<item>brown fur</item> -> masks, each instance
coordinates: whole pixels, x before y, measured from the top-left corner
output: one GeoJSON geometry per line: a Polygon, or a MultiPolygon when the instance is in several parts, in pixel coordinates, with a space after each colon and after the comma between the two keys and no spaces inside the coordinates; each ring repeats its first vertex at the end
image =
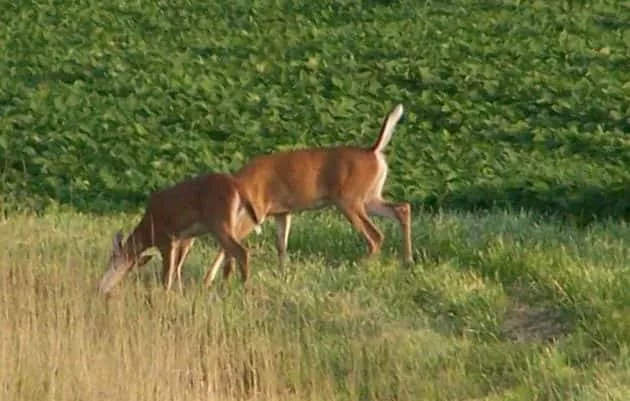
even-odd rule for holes
{"type": "MultiPolygon", "coordinates": [[[[363,236],[367,243],[369,256],[379,252],[383,241],[383,235],[367,215],[378,215],[394,218],[399,222],[403,238],[403,257],[406,262],[412,262],[410,221],[411,209],[409,203],[394,203],[383,201],[381,194],[387,173],[387,165],[382,151],[391,137],[395,126],[402,114],[402,106],[398,106],[385,118],[378,139],[370,148],[344,146],[325,148],[315,148],[280,152],[256,157],[233,175],[251,200],[256,213],[261,219],[268,215],[273,215],[277,225],[276,246],[281,267],[286,257],[286,244],[290,227],[290,213],[333,205],[337,207],[350,222],[363,236]]],[[[209,286],[224,255],[221,251],[206,274],[205,285],[209,286]]],[[[243,239],[254,227],[250,221],[240,221],[237,237],[243,239]]],[[[228,277],[232,268],[229,258],[223,274],[228,277]]]]}
{"type": "Polygon", "coordinates": [[[235,236],[235,224],[239,218],[238,213],[242,208],[255,223],[259,222],[251,202],[235,180],[227,174],[208,174],[181,182],[171,187],[151,193],[146,210],[141,220],[123,244],[122,233],[118,232],[114,240],[112,256],[110,260],[110,268],[104,277],[101,286],[107,285],[104,281],[111,269],[124,269],[123,275],[136,266],[141,266],[147,263],[151,256],[141,254],[150,247],[157,247],[162,257],[163,263],[162,279],[166,290],[170,289],[175,271],[181,288],[181,268],[196,236],[211,233],[220,245],[231,256],[239,261],[243,284],[247,281],[249,274],[248,253],[235,236]]]}

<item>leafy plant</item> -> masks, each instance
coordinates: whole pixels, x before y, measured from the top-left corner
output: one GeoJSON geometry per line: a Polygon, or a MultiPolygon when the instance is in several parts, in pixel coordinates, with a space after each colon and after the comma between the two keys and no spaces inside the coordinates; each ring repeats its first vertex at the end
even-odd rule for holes
{"type": "Polygon", "coordinates": [[[0,75],[0,154],[3,197],[32,210],[54,203],[99,212],[137,207],[149,191],[191,175],[210,170],[233,171],[255,155],[282,149],[340,144],[367,145],[374,141],[384,114],[398,101],[406,105],[406,113],[388,150],[391,171],[386,189],[389,195],[432,207],[476,208],[501,207],[526,208],[578,217],[627,216],[630,148],[626,135],[630,131],[628,9],[622,3],[598,1],[566,10],[566,2],[431,2],[323,1],[312,4],[270,1],[201,3],[197,1],[92,3],[83,0],[61,5],[20,3],[8,6],[0,19],[0,75]]]}

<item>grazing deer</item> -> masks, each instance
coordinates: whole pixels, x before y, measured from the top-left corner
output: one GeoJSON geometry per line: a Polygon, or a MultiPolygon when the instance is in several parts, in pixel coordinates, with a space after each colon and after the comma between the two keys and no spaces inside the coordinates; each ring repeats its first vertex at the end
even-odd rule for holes
{"type": "Polygon", "coordinates": [[[181,269],[195,237],[211,232],[225,253],[238,261],[243,285],[249,277],[248,254],[235,235],[235,223],[246,213],[255,225],[260,223],[248,197],[233,178],[225,174],[209,174],[187,180],[165,189],[152,193],[142,219],[123,243],[122,233],[118,230],[113,241],[113,247],[107,270],[100,281],[99,288],[101,292],[107,294],[131,269],[144,265],[151,259],[151,255],[141,255],[144,251],[154,246],[158,248],[163,262],[162,278],[165,289],[170,290],[175,271],[182,292],[181,269]]]}
{"type": "MultiPolygon", "coordinates": [[[[382,199],[382,192],[387,176],[388,168],[383,151],[390,141],[395,128],[403,113],[403,105],[398,105],[385,117],[377,141],[369,148],[342,146],[327,148],[316,148],[279,152],[255,157],[237,172],[233,176],[248,195],[261,221],[268,215],[273,215],[276,223],[276,245],[280,268],[285,268],[287,242],[291,223],[291,213],[300,211],[317,209],[331,205],[335,205],[367,241],[369,256],[379,252],[383,241],[383,235],[367,215],[376,215],[397,219],[402,232],[404,262],[413,263],[411,244],[411,207],[409,203],[397,203],[387,202],[382,199]]],[[[204,285],[209,288],[225,256],[225,251],[221,249],[204,277],[204,285]]],[[[239,220],[236,237],[242,239],[255,228],[251,220],[239,220]]],[[[232,270],[232,259],[228,258],[223,277],[228,278],[232,270]]]]}

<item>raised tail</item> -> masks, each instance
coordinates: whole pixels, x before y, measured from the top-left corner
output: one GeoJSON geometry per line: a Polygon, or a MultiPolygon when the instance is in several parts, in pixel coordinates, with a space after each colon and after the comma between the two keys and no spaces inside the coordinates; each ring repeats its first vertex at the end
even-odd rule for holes
{"type": "Polygon", "coordinates": [[[377,140],[374,144],[371,149],[375,153],[382,152],[387,145],[390,141],[396,126],[403,114],[404,110],[402,104],[398,104],[388,115],[384,120],[377,140]]]}

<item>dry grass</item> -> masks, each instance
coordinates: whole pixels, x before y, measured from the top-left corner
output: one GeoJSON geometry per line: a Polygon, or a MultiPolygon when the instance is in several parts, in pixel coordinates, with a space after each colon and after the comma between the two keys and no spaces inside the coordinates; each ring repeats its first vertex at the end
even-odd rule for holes
{"type": "MultiPolygon", "coordinates": [[[[2,236],[10,239],[7,250],[1,255],[0,284],[0,361],[0,381],[3,400],[192,400],[281,399],[285,400],[334,399],[343,390],[351,400],[359,391],[364,361],[348,361],[344,389],[339,389],[339,382],[315,345],[323,343],[317,328],[310,326],[298,310],[300,304],[309,300],[296,298],[296,294],[282,294],[286,289],[254,284],[254,291],[244,297],[236,280],[229,293],[205,293],[187,281],[187,294],[165,293],[160,287],[152,269],[130,276],[115,298],[107,301],[97,296],[95,285],[105,261],[108,241],[95,242],[93,238],[103,237],[100,223],[81,218],[68,222],[61,218],[50,217],[45,219],[21,218],[2,225],[2,236]]],[[[340,336],[333,337],[331,343],[361,355],[364,347],[360,337],[352,339],[353,326],[333,317],[328,318],[330,324],[337,325],[341,335],[349,335],[347,344],[334,344],[340,336]]],[[[348,314],[362,314],[354,299],[331,301],[348,314]]]]}
{"type": "MultiPolygon", "coordinates": [[[[290,246],[294,259],[291,281],[285,282],[269,273],[275,264],[270,230],[261,238],[251,238],[248,245],[253,252],[254,292],[244,295],[235,279],[227,292],[200,290],[200,277],[214,251],[211,246],[197,244],[185,268],[186,294],[164,293],[157,279],[158,261],[125,279],[115,298],[107,301],[97,296],[96,283],[105,266],[110,233],[122,223],[120,218],[97,218],[73,214],[41,217],[15,216],[0,224],[0,234],[5,240],[0,263],[0,399],[9,401],[48,400],[410,400],[617,400],[628,385],[627,348],[621,321],[613,319],[621,309],[596,309],[602,301],[597,294],[615,294],[614,287],[603,288],[608,272],[591,269],[594,284],[586,294],[574,279],[581,272],[572,264],[545,266],[538,246],[520,244],[532,266],[523,263],[510,243],[503,249],[530,280],[528,311],[516,308],[503,284],[485,275],[484,270],[504,259],[498,249],[480,243],[479,228],[491,236],[518,223],[534,239],[549,239],[550,226],[540,227],[518,217],[460,218],[437,217],[421,224],[435,235],[423,241],[432,253],[449,257],[450,262],[423,263],[413,272],[401,270],[391,257],[358,267],[344,259],[341,247],[356,248],[360,243],[347,226],[326,216],[307,224],[298,218],[290,246]],[[519,341],[519,327],[529,330],[520,336],[536,337],[535,327],[551,327],[540,322],[555,314],[537,312],[536,296],[568,315],[572,310],[542,284],[542,271],[554,275],[573,300],[590,306],[606,319],[606,324],[585,314],[559,333],[548,333],[555,342],[519,341]],[[489,249],[478,268],[471,268],[470,248],[489,249]],[[318,256],[317,244],[341,257],[335,266],[326,265],[332,255],[318,256]],[[298,256],[300,245],[310,239],[311,253],[298,256]],[[453,243],[454,258],[442,244],[453,243]],[[307,227],[327,227],[311,235],[307,227]],[[541,269],[537,276],[532,273],[534,266],[541,269]],[[511,334],[502,338],[507,326],[511,334]]],[[[625,263],[614,241],[592,233],[574,234],[575,240],[589,243],[580,249],[584,261],[598,248],[611,264],[625,263]]],[[[388,238],[397,239],[389,229],[388,238]]]]}

